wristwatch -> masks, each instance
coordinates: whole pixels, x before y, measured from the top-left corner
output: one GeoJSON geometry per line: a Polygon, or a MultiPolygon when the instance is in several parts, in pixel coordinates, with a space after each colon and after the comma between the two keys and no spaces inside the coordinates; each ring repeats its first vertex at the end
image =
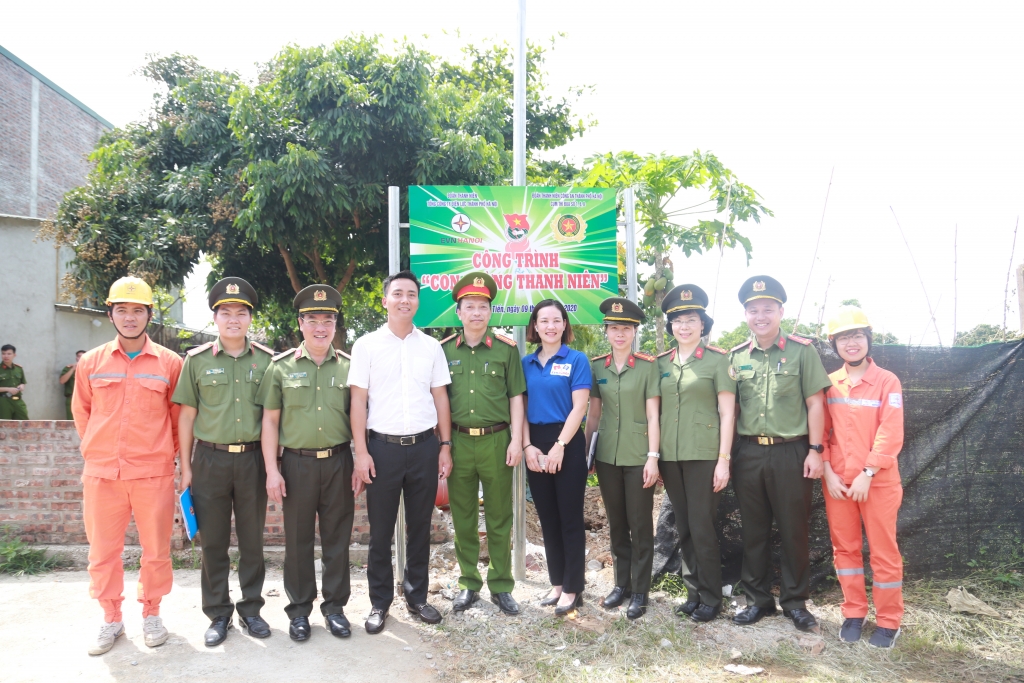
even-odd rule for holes
{"type": "Polygon", "coordinates": [[[558,440],[557,438],[555,443],[563,447],[564,448],[568,445],[559,438],[558,440]]]}
{"type": "Polygon", "coordinates": [[[650,451],[647,453],[647,457],[650,458],[660,459],[660,453],[656,451],[650,451]]]}
{"type": "Polygon", "coordinates": [[[449,440],[445,440],[447,441],[442,441],[441,440],[440,445],[444,446],[442,445],[452,446],[452,442],[449,440]]]}
{"type": "Polygon", "coordinates": [[[819,453],[819,454],[823,452],[825,447],[821,444],[810,444],[809,448],[819,453]]]}
{"type": "Polygon", "coordinates": [[[873,478],[877,472],[874,472],[869,469],[871,468],[866,467],[863,469],[863,473],[870,478],[873,478]]]}
{"type": "Polygon", "coordinates": [[[730,461],[731,459],[731,453],[718,453],[718,458],[723,460],[730,461]]]}

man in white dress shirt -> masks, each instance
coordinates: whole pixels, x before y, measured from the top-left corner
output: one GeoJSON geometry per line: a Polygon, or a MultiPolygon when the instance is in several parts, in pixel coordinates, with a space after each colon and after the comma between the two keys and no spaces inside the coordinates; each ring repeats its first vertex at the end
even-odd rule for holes
{"type": "Polygon", "coordinates": [[[366,631],[372,635],[382,631],[395,594],[391,544],[398,511],[400,495],[404,494],[408,538],[403,590],[410,611],[428,623],[439,623],[442,615],[427,602],[431,518],[439,480],[452,472],[450,407],[446,387],[451,382],[446,358],[439,342],[412,326],[419,303],[419,279],[409,270],[389,276],[383,283],[383,304],[389,314],[386,325],[354,342],[348,379],[351,391],[351,420],[355,458],[352,482],[356,496],[365,486],[370,539],[367,573],[372,610],[366,622],[366,631]]]}

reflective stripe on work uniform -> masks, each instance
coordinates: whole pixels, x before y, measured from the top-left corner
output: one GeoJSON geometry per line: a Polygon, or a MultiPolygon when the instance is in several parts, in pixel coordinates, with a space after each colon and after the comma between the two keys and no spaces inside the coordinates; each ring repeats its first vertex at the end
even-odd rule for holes
{"type": "Polygon", "coordinates": [[[872,586],[873,588],[888,589],[901,588],[903,584],[902,580],[895,582],[873,582],[872,586]]]}
{"type": "Polygon", "coordinates": [[[861,567],[862,568],[838,569],[836,570],[837,576],[856,575],[863,575],[865,570],[861,567]]]}
{"type": "Polygon", "coordinates": [[[858,399],[846,397],[831,397],[827,400],[829,404],[843,404],[857,406],[879,408],[881,407],[881,401],[877,400],[863,399],[858,399]]]}
{"type": "Polygon", "coordinates": [[[132,376],[136,379],[151,379],[161,381],[169,385],[170,385],[170,380],[164,376],[153,374],[146,374],[138,373],[132,376]]]}
{"type": "Polygon", "coordinates": [[[89,379],[104,378],[126,378],[128,374],[124,373],[95,373],[89,375],[89,379]]]}

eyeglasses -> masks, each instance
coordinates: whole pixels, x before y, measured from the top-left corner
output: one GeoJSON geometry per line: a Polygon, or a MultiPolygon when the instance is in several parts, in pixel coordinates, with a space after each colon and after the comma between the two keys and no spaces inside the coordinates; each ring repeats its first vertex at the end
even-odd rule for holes
{"type": "Polygon", "coordinates": [[[312,328],[330,328],[336,326],[336,320],[315,320],[304,318],[302,320],[305,325],[312,328]]]}
{"type": "Polygon", "coordinates": [[[700,327],[704,322],[699,318],[678,318],[673,321],[672,325],[679,325],[685,327],[700,327]]]}
{"type": "Polygon", "coordinates": [[[867,336],[863,333],[855,333],[857,334],[848,335],[835,338],[836,343],[844,346],[852,343],[863,344],[867,342],[867,336]]]}

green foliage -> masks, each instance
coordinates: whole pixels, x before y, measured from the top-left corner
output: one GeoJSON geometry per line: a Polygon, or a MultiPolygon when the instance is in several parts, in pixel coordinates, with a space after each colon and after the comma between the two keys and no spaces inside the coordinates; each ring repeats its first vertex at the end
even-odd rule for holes
{"type": "Polygon", "coordinates": [[[10,527],[4,527],[0,539],[0,573],[5,573],[17,576],[37,574],[53,570],[61,565],[61,560],[57,557],[47,555],[45,550],[33,547],[19,539],[10,527]]]}
{"type": "Polygon", "coordinates": [[[732,330],[721,333],[719,337],[712,344],[726,350],[730,350],[736,346],[750,339],[751,336],[748,325],[743,321],[732,330]]]}
{"type": "Polygon", "coordinates": [[[953,346],[975,346],[992,343],[998,343],[1018,340],[1024,337],[1024,333],[1008,330],[999,326],[987,324],[980,324],[968,331],[957,332],[953,346]]]}
{"type": "Polygon", "coordinates": [[[887,332],[881,332],[873,331],[873,344],[879,345],[890,344],[898,344],[900,343],[898,339],[894,334],[887,332]]]}
{"type": "Polygon", "coordinates": [[[687,597],[688,591],[680,575],[666,572],[654,578],[651,588],[652,591],[662,591],[672,597],[687,597]]]}
{"type": "Polygon", "coordinates": [[[610,345],[605,334],[603,325],[574,325],[572,329],[574,334],[574,341],[569,344],[570,347],[583,353],[589,358],[600,355],[610,353],[611,349],[610,345]]]}

